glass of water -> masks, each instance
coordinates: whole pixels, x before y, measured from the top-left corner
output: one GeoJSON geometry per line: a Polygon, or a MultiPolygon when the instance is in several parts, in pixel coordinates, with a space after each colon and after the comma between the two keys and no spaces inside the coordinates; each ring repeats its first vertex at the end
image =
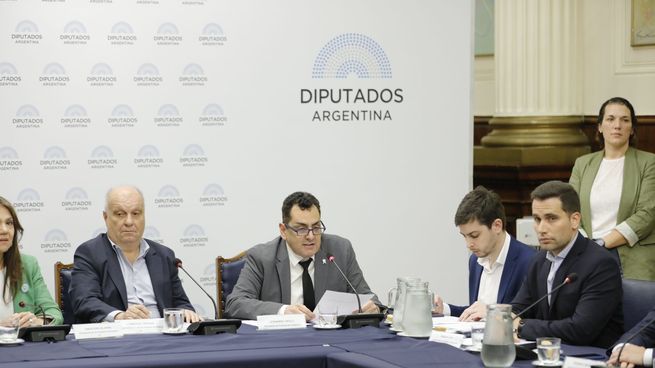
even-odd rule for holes
{"type": "Polygon", "coordinates": [[[560,359],[561,339],[553,337],[542,337],[537,339],[537,351],[538,355],[539,363],[545,365],[553,365],[559,363],[560,359]]]}
{"type": "Polygon", "coordinates": [[[180,333],[184,333],[184,314],[183,309],[179,308],[168,308],[164,310],[164,327],[163,332],[171,334],[180,333]]]}
{"type": "Polygon", "coordinates": [[[8,343],[17,341],[17,339],[19,328],[19,319],[9,319],[4,321],[0,322],[0,342],[8,343]]]}

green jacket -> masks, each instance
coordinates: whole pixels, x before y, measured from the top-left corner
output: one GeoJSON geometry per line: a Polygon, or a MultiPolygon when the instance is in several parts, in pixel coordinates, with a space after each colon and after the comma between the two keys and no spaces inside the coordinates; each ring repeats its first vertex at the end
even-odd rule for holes
{"type": "MultiPolygon", "coordinates": [[[[628,244],[617,248],[619,253],[625,278],[648,280],[655,281],[655,154],[635,149],[630,146],[625,155],[623,184],[617,218],[617,225],[625,222],[636,234],[639,240],[632,245],[628,244]]],[[[580,195],[582,222],[583,228],[590,236],[592,227],[591,220],[590,197],[591,188],[603,158],[604,152],[600,151],[581,156],[577,159],[573,168],[570,183],[580,195]]]]}
{"type": "Polygon", "coordinates": [[[33,312],[37,317],[42,314],[37,306],[41,306],[45,310],[45,314],[53,319],[52,324],[63,324],[63,318],[62,313],[50,294],[44,281],[36,258],[32,256],[21,254],[21,259],[23,270],[23,278],[18,285],[17,293],[14,297],[13,301],[15,313],[22,312],[33,312]],[[24,307],[19,306],[21,302],[24,302],[24,307]]]}

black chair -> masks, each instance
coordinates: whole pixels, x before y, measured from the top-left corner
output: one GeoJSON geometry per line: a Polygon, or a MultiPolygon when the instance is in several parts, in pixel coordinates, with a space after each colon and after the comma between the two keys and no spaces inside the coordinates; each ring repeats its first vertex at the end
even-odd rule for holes
{"type": "Polygon", "coordinates": [[[655,282],[651,281],[628,279],[624,278],[622,282],[623,292],[623,303],[624,325],[625,332],[629,330],[645,317],[655,306],[655,282]]]}
{"type": "Polygon", "coordinates": [[[245,257],[247,253],[245,251],[240,253],[236,256],[231,258],[225,258],[219,255],[216,259],[217,291],[218,314],[218,318],[224,318],[225,302],[228,296],[232,291],[239,277],[241,271],[244,266],[246,261],[245,257]]]}
{"type": "Polygon", "coordinates": [[[72,275],[73,263],[67,264],[60,262],[56,262],[55,267],[55,293],[56,301],[63,315],[64,320],[64,324],[74,324],[74,317],[71,300],[69,293],[72,275]]]}

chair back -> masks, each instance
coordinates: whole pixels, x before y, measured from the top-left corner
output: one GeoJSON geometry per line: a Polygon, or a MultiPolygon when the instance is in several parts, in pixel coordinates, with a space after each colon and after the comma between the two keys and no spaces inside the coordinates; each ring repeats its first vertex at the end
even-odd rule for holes
{"type": "Polygon", "coordinates": [[[626,279],[624,278],[622,282],[623,290],[623,304],[624,326],[625,331],[629,331],[633,327],[647,315],[655,306],[655,282],[651,281],[631,279],[626,279]]]}
{"type": "Polygon", "coordinates": [[[67,264],[60,262],[55,262],[55,293],[56,301],[63,315],[64,320],[64,324],[74,324],[74,315],[72,307],[72,304],[69,292],[71,282],[73,263],[67,264]]]}
{"type": "Polygon", "coordinates": [[[240,253],[236,256],[231,258],[225,258],[219,255],[216,259],[217,291],[218,318],[224,318],[225,302],[228,296],[232,291],[239,277],[241,271],[244,266],[246,261],[245,257],[247,253],[245,251],[240,253]]]}

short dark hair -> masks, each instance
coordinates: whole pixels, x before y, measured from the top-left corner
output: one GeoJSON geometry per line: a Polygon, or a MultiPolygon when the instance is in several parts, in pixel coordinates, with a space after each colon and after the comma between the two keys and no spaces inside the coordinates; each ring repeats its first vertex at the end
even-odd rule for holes
{"type": "Polygon", "coordinates": [[[321,212],[320,204],[317,198],[311,194],[307,192],[302,192],[298,191],[300,192],[295,192],[286,197],[283,203],[282,208],[282,219],[284,224],[286,224],[290,221],[291,217],[290,212],[294,205],[298,205],[301,210],[307,210],[314,206],[318,209],[320,215],[321,212]]]}
{"type": "Polygon", "coordinates": [[[562,181],[553,180],[544,183],[540,185],[531,192],[531,200],[544,200],[552,198],[557,198],[561,200],[563,210],[570,215],[576,212],[580,212],[580,202],[579,195],[571,185],[562,181]]]}
{"type": "MultiPolygon", "coordinates": [[[[600,125],[602,124],[604,118],[606,106],[610,104],[616,104],[625,106],[629,109],[631,118],[632,129],[632,133],[629,140],[629,145],[634,147],[637,143],[637,119],[635,111],[631,103],[626,99],[622,97],[613,97],[604,102],[601,106],[599,112],[597,119],[597,124],[600,125]]],[[[602,135],[597,128],[596,133],[596,139],[602,149],[604,146],[604,140],[602,135]]]]}
{"type": "Polygon", "coordinates": [[[495,192],[489,190],[482,186],[479,186],[474,189],[465,195],[459,205],[455,215],[455,226],[466,224],[474,220],[476,220],[490,229],[496,219],[502,220],[503,228],[505,230],[506,220],[505,211],[500,198],[495,192]]]}

